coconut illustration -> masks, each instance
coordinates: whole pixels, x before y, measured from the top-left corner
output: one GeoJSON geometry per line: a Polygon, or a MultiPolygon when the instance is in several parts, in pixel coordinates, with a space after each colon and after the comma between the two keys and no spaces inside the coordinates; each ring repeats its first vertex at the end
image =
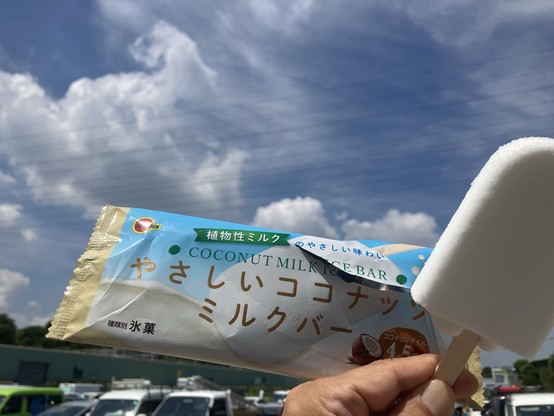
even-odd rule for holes
{"type": "Polygon", "coordinates": [[[348,357],[349,362],[360,365],[365,365],[382,358],[383,350],[378,340],[370,335],[364,333],[356,337],[352,344],[351,351],[351,356],[348,357]]]}

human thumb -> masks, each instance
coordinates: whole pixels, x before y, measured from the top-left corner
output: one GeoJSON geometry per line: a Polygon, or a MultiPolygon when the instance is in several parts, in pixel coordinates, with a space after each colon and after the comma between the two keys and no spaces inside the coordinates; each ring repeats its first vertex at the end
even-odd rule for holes
{"type": "Polygon", "coordinates": [[[455,395],[451,388],[442,380],[435,379],[425,383],[411,392],[393,408],[389,415],[393,416],[450,416],[455,406],[455,395]]]}

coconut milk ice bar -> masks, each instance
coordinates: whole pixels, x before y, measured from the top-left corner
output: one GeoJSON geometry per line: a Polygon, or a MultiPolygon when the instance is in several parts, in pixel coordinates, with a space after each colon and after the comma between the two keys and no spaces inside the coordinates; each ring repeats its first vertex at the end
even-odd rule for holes
{"type": "Polygon", "coordinates": [[[452,335],[463,334],[468,352],[476,342],[487,351],[503,347],[530,359],[535,355],[554,325],[554,305],[552,298],[554,281],[554,140],[547,138],[524,138],[506,144],[497,150],[479,173],[437,244],[412,289],[414,301],[425,306],[439,327],[452,335]]]}
{"type": "Polygon", "coordinates": [[[48,334],[50,338],[152,352],[273,372],[303,378],[314,378],[338,373],[379,359],[406,356],[430,352],[440,354],[444,349],[445,342],[425,310],[411,299],[410,288],[431,252],[429,248],[371,240],[339,241],[151,210],[105,206],[93,232],[87,249],[79,260],[48,334]]]}

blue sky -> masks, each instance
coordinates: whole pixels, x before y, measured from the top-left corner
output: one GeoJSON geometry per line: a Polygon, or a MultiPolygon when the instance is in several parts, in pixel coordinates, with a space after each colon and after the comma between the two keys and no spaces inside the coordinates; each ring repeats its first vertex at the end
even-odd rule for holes
{"type": "MultiPolygon", "coordinates": [[[[107,204],[148,208],[341,239],[377,239],[433,246],[481,167],[500,145],[523,136],[553,136],[554,38],[554,3],[548,0],[514,1],[409,0],[335,2],[327,0],[254,0],[238,2],[124,1],[0,1],[0,272],[0,311],[10,314],[20,327],[46,323],[53,315],[102,205],[107,204]]],[[[510,365],[517,357],[509,353],[483,354],[484,365],[510,365]]],[[[554,343],[549,339],[536,358],[546,357],[554,352],[554,343]]]]}

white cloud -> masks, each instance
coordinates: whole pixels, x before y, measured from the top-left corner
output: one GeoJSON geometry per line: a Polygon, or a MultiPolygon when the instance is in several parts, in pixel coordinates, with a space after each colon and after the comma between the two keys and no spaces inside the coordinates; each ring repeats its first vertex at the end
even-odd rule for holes
{"type": "Polygon", "coordinates": [[[193,7],[177,0],[167,0],[163,2],[154,2],[135,0],[121,0],[114,2],[107,0],[98,0],[97,3],[104,18],[120,27],[129,28],[136,31],[149,24],[155,18],[170,19],[176,15],[190,13],[192,9],[196,15],[208,14],[211,19],[220,18],[222,24],[234,24],[228,18],[232,15],[236,17],[241,16],[248,25],[258,25],[267,29],[290,32],[300,23],[304,22],[310,18],[316,2],[312,0],[251,0],[244,2],[234,2],[227,4],[223,7],[215,8],[211,4],[207,7],[197,4],[193,7]]]}
{"type": "Polygon", "coordinates": [[[12,297],[17,291],[23,288],[28,286],[30,282],[29,278],[18,272],[11,271],[7,269],[0,269],[0,307],[5,308],[9,304],[12,297]]]}
{"type": "Polygon", "coordinates": [[[432,247],[438,239],[436,232],[436,223],[433,217],[427,214],[421,212],[417,213],[402,213],[396,209],[392,209],[387,212],[383,218],[373,221],[360,221],[353,219],[348,220],[343,224],[342,229],[345,234],[345,239],[351,240],[362,239],[370,239],[381,240],[398,243],[405,243],[432,247]]]}
{"type": "MultiPolygon", "coordinates": [[[[139,73],[138,79],[134,80],[140,82],[131,84],[131,92],[133,97],[145,103],[151,101],[153,105],[161,100],[177,100],[184,97],[188,100],[202,98],[215,87],[216,77],[216,72],[204,63],[199,53],[196,43],[185,34],[166,22],[157,22],[149,34],[138,39],[129,48],[131,54],[136,61],[144,64],[146,68],[154,68],[159,70],[147,76],[139,73]]],[[[130,74],[126,74],[124,78],[129,78],[130,74]]]]}
{"type": "Polygon", "coordinates": [[[51,315],[44,315],[42,316],[32,316],[28,317],[29,326],[44,326],[50,322],[53,318],[53,316],[51,315]]]}
{"type": "Polygon", "coordinates": [[[436,42],[451,45],[463,46],[484,38],[488,37],[495,26],[490,23],[496,16],[497,8],[493,2],[482,2],[478,0],[426,0],[415,3],[407,0],[392,0],[384,7],[389,7],[401,14],[405,14],[417,25],[428,31],[436,42]]]}
{"type": "Polygon", "coordinates": [[[97,0],[96,3],[103,15],[119,26],[135,28],[135,31],[144,26],[149,22],[152,17],[151,13],[152,11],[149,6],[132,1],[120,1],[114,2],[107,0],[97,0]]]}
{"type": "Polygon", "coordinates": [[[289,31],[294,29],[295,25],[309,19],[312,10],[313,0],[297,0],[285,1],[263,0],[250,0],[248,4],[255,17],[261,23],[276,29],[289,31]]]}
{"type": "Polygon", "coordinates": [[[337,232],[329,223],[326,217],[324,209],[320,201],[311,197],[298,197],[294,199],[287,198],[257,209],[253,222],[254,226],[270,228],[284,231],[301,233],[331,238],[337,238],[337,232]]]}
{"type": "Polygon", "coordinates": [[[29,242],[37,240],[38,236],[34,230],[27,228],[22,230],[21,231],[22,235],[24,239],[24,240],[29,242]]]}
{"type": "Polygon", "coordinates": [[[54,313],[46,314],[42,312],[42,306],[39,302],[34,300],[31,300],[26,303],[24,308],[21,309],[25,312],[20,312],[16,311],[12,308],[10,308],[9,315],[15,322],[17,328],[20,329],[25,328],[31,326],[44,326],[50,322],[53,318],[54,313]]]}
{"type": "Polygon", "coordinates": [[[392,0],[385,3],[383,7],[390,7],[396,12],[407,15],[415,24],[429,31],[433,39],[440,43],[451,46],[468,47],[476,43],[487,39],[494,31],[501,24],[526,17],[537,17],[554,16],[554,3],[549,0],[534,0],[523,2],[512,0],[481,1],[477,0],[426,0],[415,2],[408,0],[392,0]]]}
{"type": "MultiPolygon", "coordinates": [[[[191,38],[168,23],[158,22],[147,35],[137,39],[129,48],[131,57],[145,68],[141,71],[106,75],[95,79],[83,78],[73,82],[64,97],[57,100],[50,98],[33,77],[27,74],[11,74],[0,71],[0,93],[4,98],[0,103],[0,110],[5,120],[0,127],[0,136],[6,138],[0,147],[8,156],[12,168],[22,174],[35,200],[38,204],[80,207],[93,217],[98,213],[98,207],[106,203],[130,206],[153,206],[165,210],[178,210],[184,206],[193,207],[209,197],[214,205],[221,205],[228,197],[239,198],[239,184],[246,153],[233,148],[233,143],[214,147],[214,139],[206,143],[196,132],[189,134],[191,121],[186,111],[182,109],[183,103],[195,103],[212,97],[217,87],[217,73],[203,61],[196,44],[191,38]]],[[[12,217],[17,213],[11,206],[12,217]]]]}
{"type": "Polygon", "coordinates": [[[0,170],[0,185],[11,185],[16,183],[16,181],[14,177],[0,170]]]}
{"type": "Polygon", "coordinates": [[[15,204],[4,203],[0,205],[0,218],[2,218],[2,221],[0,221],[0,227],[6,227],[14,225],[17,220],[22,216],[22,212],[23,206],[15,204]]]}
{"type": "Polygon", "coordinates": [[[381,218],[373,221],[361,221],[348,218],[346,212],[334,217],[341,223],[342,237],[328,221],[323,205],[319,200],[311,197],[298,197],[294,199],[285,199],[274,202],[264,207],[258,208],[252,223],[257,226],[330,238],[350,240],[369,239],[381,240],[390,242],[411,244],[432,247],[438,239],[435,218],[423,212],[412,213],[391,209],[381,218]]]}
{"type": "Polygon", "coordinates": [[[15,322],[18,329],[25,328],[31,326],[44,326],[50,322],[53,318],[53,315],[34,315],[32,312],[23,314],[11,311],[9,315],[15,322]]]}
{"type": "Polygon", "coordinates": [[[27,302],[27,309],[30,310],[34,311],[38,311],[42,308],[41,307],[40,303],[34,300],[30,300],[32,301],[27,302]]]}
{"type": "Polygon", "coordinates": [[[210,152],[205,160],[201,163],[196,172],[191,179],[191,184],[196,191],[200,198],[209,204],[215,201],[223,200],[234,201],[240,196],[240,176],[244,162],[248,156],[246,152],[242,151],[230,151],[224,158],[220,158],[210,152]]]}

